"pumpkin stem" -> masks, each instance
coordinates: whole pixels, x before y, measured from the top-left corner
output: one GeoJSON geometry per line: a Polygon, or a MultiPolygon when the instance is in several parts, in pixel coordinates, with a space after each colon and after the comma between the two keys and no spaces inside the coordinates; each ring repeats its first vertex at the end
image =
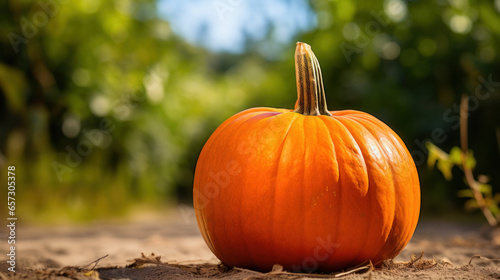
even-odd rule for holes
{"type": "Polygon", "coordinates": [[[309,45],[305,43],[298,42],[295,53],[295,61],[296,77],[298,97],[296,108],[294,112],[306,115],[316,116],[319,115],[324,115],[331,116],[330,112],[328,111],[323,84],[322,74],[319,63],[309,45]]]}

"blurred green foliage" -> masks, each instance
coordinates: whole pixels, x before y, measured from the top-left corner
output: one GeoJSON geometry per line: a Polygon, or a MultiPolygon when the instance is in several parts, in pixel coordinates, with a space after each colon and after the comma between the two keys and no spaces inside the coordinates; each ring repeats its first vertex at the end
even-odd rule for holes
{"type": "MultiPolygon", "coordinates": [[[[293,60],[294,41],[270,58],[264,47],[275,44],[269,37],[250,42],[244,54],[211,53],[200,46],[190,45],[172,31],[168,21],[157,16],[154,0],[121,1],[79,0],[11,0],[0,3],[0,165],[4,171],[9,163],[17,166],[18,213],[30,221],[87,220],[123,215],[137,208],[154,208],[190,199],[195,162],[202,146],[213,130],[228,117],[246,108],[260,106],[293,108],[296,96],[293,60]]],[[[355,109],[369,112],[391,126],[406,142],[418,165],[422,183],[424,211],[448,210],[455,194],[438,174],[425,168],[425,141],[434,137],[436,128],[441,130],[439,145],[447,150],[458,143],[457,110],[461,94],[474,95],[482,80],[500,82],[500,2],[487,0],[425,0],[406,1],[317,0],[309,2],[316,14],[317,26],[307,34],[297,34],[296,39],[311,45],[321,63],[330,110],[355,109]]],[[[492,82],[490,91],[484,92],[475,109],[470,109],[470,146],[476,152],[477,172],[491,174],[492,185],[500,186],[500,159],[494,132],[500,123],[500,86],[492,82]]]]}
{"type": "Polygon", "coordinates": [[[42,215],[49,219],[89,219],[123,214],[132,203],[140,203],[155,207],[174,197],[178,186],[178,192],[186,193],[191,181],[196,154],[211,131],[226,118],[243,108],[248,97],[256,88],[249,77],[251,72],[261,68],[259,58],[249,59],[223,74],[213,70],[221,66],[221,61],[200,48],[188,45],[171,32],[168,22],[155,17],[155,1],[122,2],[118,1],[74,1],[62,4],[54,1],[11,1],[2,5],[2,34],[14,33],[22,37],[31,24],[37,29],[27,43],[19,43],[17,54],[8,36],[2,36],[2,61],[0,67],[2,98],[1,152],[6,156],[7,164],[16,164],[18,172],[18,197],[20,201],[19,213],[28,217],[42,215]],[[40,2],[51,2],[54,15],[47,24],[36,27],[36,13],[46,11],[39,6],[40,2]],[[109,136],[106,143],[95,144],[83,134],[84,129],[109,136]]]}
{"type": "MultiPolygon", "coordinates": [[[[487,183],[489,179],[487,175],[481,175],[478,182],[473,178],[468,179],[464,178],[464,182],[468,185],[468,189],[462,189],[457,192],[458,197],[468,198],[465,202],[465,209],[469,210],[476,210],[481,208],[480,205],[483,205],[486,210],[491,212],[492,222],[491,226],[496,226],[500,220],[500,193],[492,193],[492,185],[487,183]],[[478,201],[476,195],[481,199],[481,204],[478,201]],[[476,194],[474,192],[476,189],[476,194]]],[[[429,152],[427,164],[431,168],[435,166],[443,175],[447,181],[452,180],[452,174],[451,170],[455,166],[459,167],[465,173],[464,169],[474,170],[476,164],[476,160],[473,155],[473,151],[468,151],[466,156],[464,156],[464,165],[462,162],[462,153],[460,148],[456,146],[451,149],[450,153],[445,152],[435,145],[427,141],[426,146],[429,152]]]]}
{"type": "MultiPolygon", "coordinates": [[[[427,163],[428,167],[434,167],[436,164],[436,168],[442,173],[446,180],[452,180],[452,168],[455,166],[462,166],[461,151],[458,146],[453,147],[449,153],[449,155],[430,142],[426,142],[426,146],[429,152],[427,163]]],[[[465,160],[468,168],[472,170],[475,168],[477,162],[473,155],[473,151],[469,151],[465,160]]]]}

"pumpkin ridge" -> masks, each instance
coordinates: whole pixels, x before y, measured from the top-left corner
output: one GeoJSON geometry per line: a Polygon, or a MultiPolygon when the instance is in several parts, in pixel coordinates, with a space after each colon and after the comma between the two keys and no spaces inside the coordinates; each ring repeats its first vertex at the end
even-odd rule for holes
{"type": "MultiPolygon", "coordinates": [[[[398,246],[393,248],[390,252],[390,257],[394,257],[410,240],[418,221],[420,208],[418,205],[420,201],[418,203],[414,201],[420,197],[419,189],[414,187],[419,185],[418,180],[418,176],[415,176],[417,172],[410,172],[410,178],[406,178],[412,182],[408,184],[406,179],[404,184],[394,184],[395,188],[395,191],[400,190],[401,193],[405,193],[405,186],[407,185],[412,189],[410,192],[412,197],[403,203],[411,203],[411,205],[404,204],[399,207],[403,208],[410,209],[410,213],[402,216],[411,216],[411,221],[406,225],[401,233],[405,242],[401,242],[398,246]]],[[[406,147],[398,135],[384,123],[373,117],[371,119],[367,116],[359,116],[359,118],[371,123],[383,131],[388,131],[390,137],[386,137],[391,143],[397,152],[398,156],[405,165],[405,169],[412,170],[413,161],[406,147]]],[[[392,234],[388,236],[391,238],[392,234]]],[[[394,212],[398,214],[398,211],[394,212]]]]}
{"type": "MultiPolygon", "coordinates": [[[[261,114],[255,115],[245,120],[236,128],[230,133],[241,136],[235,139],[234,143],[240,143],[248,139],[250,144],[249,149],[254,150],[256,145],[259,141],[259,137],[262,137],[261,132],[272,131],[270,135],[274,135],[274,130],[268,130],[267,128],[279,125],[283,122],[288,122],[288,119],[280,120],[275,118],[284,118],[287,113],[285,109],[284,112],[261,112],[261,114]],[[257,127],[250,131],[246,131],[249,126],[257,127]],[[277,120],[278,124],[272,124],[277,120]]],[[[255,253],[254,247],[247,238],[242,238],[245,232],[243,223],[235,223],[240,226],[238,229],[241,234],[236,234],[242,237],[240,242],[239,242],[246,253],[244,254],[248,259],[247,263],[252,265],[252,267],[262,269],[260,266],[261,262],[259,258],[255,253]]],[[[251,188],[247,188],[240,198],[244,200],[251,192],[251,188]]],[[[239,205],[240,208],[243,213],[247,210],[242,209],[243,201],[234,202],[239,205]]],[[[295,120],[300,115],[290,114],[295,120]]],[[[256,156],[252,161],[258,163],[259,158],[256,156]]],[[[240,259],[242,252],[234,254],[240,259]]],[[[229,227],[234,225],[226,223],[229,227]]],[[[239,250],[239,248],[232,248],[235,250],[239,250]]],[[[251,177],[247,180],[251,181],[251,177]]],[[[290,132],[288,128],[287,133],[290,132]]],[[[240,217],[243,219],[246,217],[240,217]]],[[[248,174],[244,176],[249,176],[248,174]]]]}
{"type": "MultiPolygon", "coordinates": [[[[320,117],[321,123],[328,134],[330,140],[332,140],[331,145],[332,150],[331,151],[334,155],[336,166],[336,170],[338,171],[337,178],[337,182],[331,187],[333,192],[336,188],[338,191],[334,197],[336,198],[334,202],[338,204],[339,213],[335,213],[338,215],[334,215],[334,224],[333,222],[335,234],[332,236],[332,240],[337,241],[339,234],[339,221],[341,216],[339,211],[342,211],[342,183],[341,176],[342,172],[340,169],[337,150],[338,149],[337,144],[333,141],[334,139],[330,130],[325,121],[331,121],[336,122],[336,125],[342,125],[334,118],[328,115],[328,118],[320,117]],[[333,187],[337,184],[337,188],[333,187]]],[[[322,263],[325,265],[330,262],[330,261],[336,254],[335,250],[333,253],[329,254],[328,258],[322,263]]],[[[338,133],[344,133],[342,132],[337,132],[338,133]]]]}
{"type": "MultiPolygon", "coordinates": [[[[366,144],[358,142],[358,138],[365,139],[360,137],[355,137],[351,129],[360,128],[360,133],[367,130],[364,126],[347,116],[343,116],[338,120],[345,125],[347,129],[351,134],[357,146],[359,146],[363,160],[365,163],[366,173],[368,177],[368,186],[366,192],[364,196],[368,198],[369,206],[368,208],[370,212],[369,214],[378,212],[375,208],[375,204],[373,202],[373,188],[377,187],[372,173],[377,171],[371,170],[374,168],[373,164],[373,160],[369,154],[365,154],[370,151],[369,150],[366,144]],[[344,121],[348,120],[350,123],[348,126],[344,121]]],[[[357,252],[354,256],[355,256],[352,261],[348,266],[348,268],[364,260],[357,259],[363,254],[363,252],[369,243],[369,239],[365,237],[359,244],[357,252]]],[[[375,230],[374,228],[373,219],[368,219],[368,223],[365,227],[364,232],[371,236],[371,232],[375,230]]],[[[377,148],[380,150],[380,147],[377,148]]],[[[377,163],[378,166],[378,160],[377,163]]]]}
{"type": "Polygon", "coordinates": [[[274,112],[272,111],[277,109],[275,109],[267,107],[255,107],[257,108],[252,108],[244,110],[232,116],[221,124],[214,132],[214,134],[218,130],[230,125],[237,120],[250,114],[254,115],[259,114],[265,112],[274,112]]]}
{"type": "MultiPolygon", "coordinates": [[[[263,111],[259,114],[251,117],[246,120],[241,125],[238,130],[233,132],[237,135],[244,135],[247,137],[251,137],[251,139],[256,139],[253,137],[259,137],[259,135],[250,136],[248,133],[241,133],[240,129],[246,130],[248,123],[253,122],[253,126],[261,126],[255,130],[256,133],[265,129],[266,126],[276,117],[282,116],[285,113],[271,111],[269,112],[263,111]],[[263,114],[267,114],[269,113],[277,113],[271,116],[263,116],[263,114]]],[[[251,243],[250,245],[247,238],[241,238],[242,242],[240,243],[244,244],[245,251],[251,265],[256,268],[259,266],[259,262],[257,261],[253,251],[251,248],[253,247],[251,243]]],[[[243,223],[237,223],[240,225],[239,229],[241,233],[244,233],[243,223]]],[[[251,141],[252,144],[250,149],[253,150],[255,146],[255,141],[251,141]]],[[[241,210],[243,205],[242,201],[239,201],[238,204],[241,210]]],[[[245,196],[243,192],[242,199],[245,199],[245,196]]],[[[241,143],[241,140],[236,142],[241,143]]]]}
{"type": "MultiPolygon", "coordinates": [[[[392,199],[389,201],[393,202],[392,211],[382,211],[393,213],[392,218],[388,219],[390,220],[389,232],[385,236],[384,240],[381,240],[379,248],[373,256],[380,256],[380,253],[384,248],[387,241],[390,237],[394,230],[394,222],[396,217],[395,213],[397,209],[396,200],[396,191],[398,181],[395,181],[395,170],[392,163],[386,161],[386,159],[390,157],[387,155],[385,150],[377,140],[376,143],[379,147],[379,150],[385,155],[381,157],[384,161],[386,165],[390,168],[391,172],[389,173],[391,178],[391,186],[394,186],[393,191],[389,192],[392,194],[392,199]]],[[[371,122],[369,119],[359,118],[355,116],[349,116],[349,118],[356,122],[361,126],[365,128],[369,134],[371,134],[374,139],[379,140],[380,138],[372,132],[373,127],[372,126],[375,121],[371,122]],[[361,122],[361,121],[370,123],[368,125],[361,122]]],[[[377,131],[377,134],[382,134],[380,135],[386,136],[383,131],[377,131]]],[[[375,126],[376,130],[381,128],[379,126],[375,126]]],[[[393,149],[395,145],[391,142],[390,142],[393,149]]],[[[408,234],[405,232],[405,236],[408,234]]],[[[399,157],[402,155],[398,155],[399,157]]]]}
{"type": "MultiPolygon", "coordinates": [[[[205,148],[209,149],[213,148],[212,144],[219,142],[220,137],[227,137],[227,135],[241,135],[240,131],[248,126],[249,122],[255,121],[255,117],[256,118],[262,117],[262,114],[273,113],[273,110],[259,110],[262,109],[267,109],[265,106],[260,108],[253,108],[258,110],[249,109],[242,112],[246,114],[242,114],[230,121],[225,125],[224,124],[217,128],[213,135],[206,144],[205,148]],[[232,131],[239,132],[235,134],[231,132],[232,131]],[[228,131],[229,128],[231,131],[228,131]]],[[[214,238],[210,237],[210,232],[214,233],[213,231],[207,230],[207,237],[214,249],[214,254],[219,258],[228,253],[222,253],[218,252],[215,248],[222,248],[218,244],[224,240],[230,240],[228,236],[228,230],[216,231],[219,232],[223,232],[225,236],[223,238],[219,236],[214,238]]],[[[210,217],[213,217],[215,209],[214,207],[209,207],[211,212],[210,217]]],[[[230,255],[236,256],[239,254],[232,249],[230,255]]],[[[248,245],[244,248],[248,255],[250,251],[248,245]]],[[[206,217],[201,213],[203,218],[203,222],[206,223],[206,217]]],[[[228,251],[228,246],[224,248],[228,251]]],[[[243,229],[240,229],[240,232],[243,232],[243,229]]],[[[227,142],[227,139],[223,140],[227,142]]],[[[218,225],[219,227],[222,225],[218,225]]]]}
{"type": "MultiPolygon", "coordinates": [[[[214,132],[207,141],[200,154],[199,158],[202,157],[202,153],[206,150],[204,149],[209,150],[212,144],[217,142],[219,136],[227,129],[225,128],[231,127],[237,122],[241,125],[251,118],[260,114],[267,111],[258,111],[253,109],[261,109],[259,108],[252,108],[252,109],[248,109],[237,114],[233,116],[229,119],[222,123],[214,132]]],[[[261,107],[264,108],[266,107],[261,107]]]]}
{"type": "MultiPolygon", "coordinates": [[[[368,114],[366,113],[358,110],[346,109],[344,110],[331,111],[332,116],[337,117],[344,117],[361,116],[366,115],[371,116],[368,114]]],[[[373,117],[374,118],[376,117],[370,116],[373,117]]]]}
{"type": "Polygon", "coordinates": [[[236,122],[241,122],[239,121],[245,122],[251,120],[255,118],[261,118],[263,119],[271,117],[277,115],[282,114],[282,112],[274,111],[268,110],[270,111],[260,111],[250,112],[247,114],[241,116],[231,121],[227,126],[234,124],[236,122]],[[270,116],[264,116],[264,117],[261,115],[272,115],[270,116]],[[245,117],[243,121],[241,120],[244,116],[245,117]],[[250,114],[251,114],[251,116],[247,116],[250,114]]]}
{"type": "MultiPolygon", "coordinates": [[[[365,116],[363,113],[362,115],[356,116],[373,124],[384,131],[390,130],[390,133],[388,139],[396,149],[400,158],[403,159],[407,159],[406,163],[408,169],[411,169],[413,162],[412,158],[402,140],[398,135],[383,122],[373,117],[365,116]]],[[[404,239],[408,240],[403,246],[407,244],[411,238],[419,218],[420,207],[415,207],[415,205],[411,205],[411,207],[407,207],[412,209],[411,222],[412,226],[408,228],[408,231],[404,239]]],[[[420,201],[420,193],[418,188],[413,188],[411,202],[416,203],[415,201],[418,197],[420,201]]],[[[416,181],[415,180],[415,172],[411,172],[412,182],[416,181]]],[[[409,184],[410,186],[419,185],[418,178],[418,174],[417,177],[416,183],[409,184]]],[[[396,248],[394,251],[398,251],[396,248]]]]}
{"type": "MultiPolygon", "coordinates": [[[[303,116],[302,130],[303,132],[304,158],[302,172],[303,170],[302,199],[304,212],[302,216],[304,219],[303,225],[310,225],[315,219],[316,210],[312,208],[310,199],[312,198],[311,191],[317,191],[319,184],[310,178],[315,177],[319,175],[312,173],[319,168],[320,159],[318,150],[323,148],[319,141],[321,133],[320,121],[317,117],[303,116]]],[[[303,226],[302,238],[304,243],[302,244],[303,252],[311,253],[311,244],[317,243],[318,231],[320,232],[323,230],[313,230],[315,227],[303,226]]],[[[317,266],[321,265],[318,261],[317,266]]]]}
{"type": "MultiPolygon", "coordinates": [[[[273,188],[273,204],[270,208],[272,212],[270,215],[272,218],[272,220],[276,220],[276,201],[275,199],[277,195],[277,180],[280,168],[280,164],[286,139],[291,129],[299,115],[294,114],[292,119],[286,121],[289,121],[288,128],[286,128],[281,141],[279,145],[275,150],[280,154],[276,156],[276,166],[273,178],[273,182],[270,184],[273,188]]],[[[274,223],[270,223],[269,232],[269,236],[271,240],[275,241],[274,230],[274,223]]],[[[274,247],[270,249],[269,254],[271,254],[271,259],[275,260],[277,252],[274,247]]],[[[260,129],[265,129],[269,124],[271,122],[277,120],[269,120],[269,122],[264,126],[260,129]]],[[[280,117],[284,116],[283,115],[277,115],[270,118],[280,117]]]]}
{"type": "MultiPolygon", "coordinates": [[[[342,127],[342,130],[345,135],[346,141],[344,141],[339,145],[335,145],[336,152],[337,156],[337,161],[339,173],[339,199],[337,200],[340,204],[338,216],[343,217],[347,214],[346,213],[343,201],[346,200],[342,197],[345,196],[348,198],[349,194],[345,192],[350,186],[344,183],[343,177],[349,178],[344,168],[340,168],[340,163],[346,164],[348,159],[345,155],[345,153],[350,153],[353,151],[341,151],[336,149],[341,149],[343,145],[348,146],[347,140],[357,149],[359,157],[358,158],[360,164],[366,176],[366,185],[367,183],[369,188],[368,168],[365,157],[363,156],[361,147],[360,146],[353,134],[348,127],[341,121],[342,117],[336,116],[335,115],[330,118],[322,117],[323,121],[328,120],[336,123],[337,126],[342,127]]],[[[340,223],[337,225],[337,232],[339,232],[339,229],[348,226],[342,219],[339,219],[340,223]]],[[[344,267],[349,267],[346,265],[352,263],[356,260],[353,257],[349,263],[344,263],[344,267]]],[[[358,251],[359,251],[363,248],[361,246],[358,251]]],[[[336,133],[340,133],[337,130],[336,133]]],[[[337,235],[341,236],[340,234],[337,235]]],[[[344,248],[341,249],[345,250],[344,248]]]]}
{"type": "MultiPolygon", "coordinates": [[[[301,139],[303,139],[303,145],[302,149],[303,153],[303,159],[306,163],[307,155],[307,149],[305,135],[306,135],[305,130],[304,123],[306,118],[301,118],[298,130],[302,132],[301,139]]],[[[300,245],[299,247],[303,252],[306,247],[306,227],[302,226],[302,231],[300,235],[300,245]]],[[[301,188],[300,188],[302,193],[301,197],[306,197],[305,194],[305,175],[306,169],[302,167],[302,175],[301,182],[302,180],[301,188]]],[[[301,221],[301,225],[306,225],[306,215],[301,215],[302,220],[301,221]]],[[[302,198],[302,202],[301,209],[306,209],[306,200],[302,198]]]]}
{"type": "MultiPolygon", "coordinates": [[[[277,150],[280,154],[276,157],[277,159],[275,173],[275,175],[273,179],[273,184],[274,190],[273,194],[275,198],[276,198],[278,190],[278,181],[277,179],[280,172],[280,167],[282,159],[284,147],[288,136],[299,115],[295,114],[294,113],[293,119],[290,120],[290,123],[287,128],[280,145],[279,146],[277,150]]],[[[270,236],[273,241],[276,237],[274,231],[274,223],[271,223],[270,236]]],[[[272,206],[271,208],[273,212],[272,214],[273,220],[276,220],[276,204],[274,200],[273,204],[273,208],[272,206]]],[[[276,248],[272,248],[271,253],[273,257],[271,258],[276,259],[276,255],[277,253],[276,248]]]]}

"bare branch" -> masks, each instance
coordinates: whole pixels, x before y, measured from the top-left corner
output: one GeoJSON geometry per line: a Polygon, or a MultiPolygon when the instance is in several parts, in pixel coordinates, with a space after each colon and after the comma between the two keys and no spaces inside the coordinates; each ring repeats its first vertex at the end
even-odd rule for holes
{"type": "Polygon", "coordinates": [[[87,267],[93,264],[95,265],[91,268],[91,270],[95,270],[93,269],[98,265],[99,261],[109,256],[109,254],[106,254],[106,255],[97,259],[93,261],[84,267],[87,267]]]}
{"type": "Polygon", "coordinates": [[[483,195],[480,190],[480,185],[474,177],[471,168],[467,165],[468,147],[468,103],[469,99],[468,96],[463,95],[462,97],[460,111],[460,125],[461,147],[461,158],[463,170],[468,184],[473,193],[475,199],[479,207],[483,213],[489,224],[493,227],[498,226],[498,222],[486,203],[483,195]]]}

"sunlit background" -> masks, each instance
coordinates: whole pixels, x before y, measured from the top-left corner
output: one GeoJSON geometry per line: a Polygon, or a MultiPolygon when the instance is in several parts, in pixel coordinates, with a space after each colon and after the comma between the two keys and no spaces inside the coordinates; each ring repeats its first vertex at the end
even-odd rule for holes
{"type": "Polygon", "coordinates": [[[500,0],[384,0],[365,1],[357,0],[258,0],[137,0],[53,0],[23,1],[9,0],[0,2],[0,177],[4,183],[8,165],[16,165],[18,213],[28,223],[83,222],[98,219],[126,217],[137,211],[162,211],[166,208],[191,204],[193,175],[198,154],[208,137],[225,119],[244,109],[257,106],[293,108],[296,97],[293,57],[296,40],[311,44],[322,66],[330,110],[356,109],[370,113],[391,126],[403,139],[414,157],[420,174],[424,217],[442,217],[481,218],[477,213],[464,211],[465,198],[457,197],[457,191],[467,188],[461,170],[455,167],[451,181],[447,181],[440,172],[427,166],[426,141],[431,141],[446,151],[459,144],[458,111],[461,94],[471,95],[469,126],[470,146],[477,161],[475,172],[499,194],[500,186],[500,0]]]}

